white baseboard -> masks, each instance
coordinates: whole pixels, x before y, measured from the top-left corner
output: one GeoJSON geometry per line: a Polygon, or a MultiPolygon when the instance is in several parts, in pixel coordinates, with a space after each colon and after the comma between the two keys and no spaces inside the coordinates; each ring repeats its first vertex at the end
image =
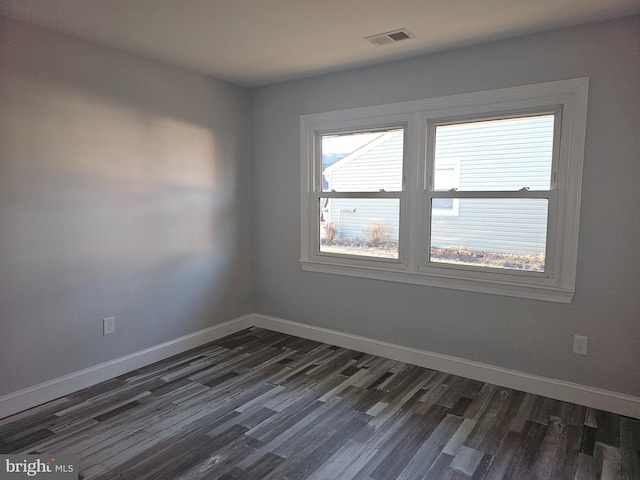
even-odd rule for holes
{"type": "Polygon", "coordinates": [[[373,339],[259,314],[250,314],[134,353],[0,397],[0,418],[28,409],[98,383],[248,328],[254,326],[376,355],[440,371],[564,401],[640,419],[640,397],[633,396],[559,380],[534,375],[450,356],[381,341],[373,339]]]}
{"type": "Polygon", "coordinates": [[[242,317],[189,334],[167,342],[94,366],[0,397],[0,419],[66,395],[101,382],[205,344],[252,326],[253,316],[247,315],[242,317]]]}
{"type": "Polygon", "coordinates": [[[640,397],[633,396],[545,377],[534,375],[450,356],[417,349],[332,330],[258,314],[253,314],[252,323],[256,326],[313,340],[384,357],[472,379],[555,399],[640,419],[640,397]]]}

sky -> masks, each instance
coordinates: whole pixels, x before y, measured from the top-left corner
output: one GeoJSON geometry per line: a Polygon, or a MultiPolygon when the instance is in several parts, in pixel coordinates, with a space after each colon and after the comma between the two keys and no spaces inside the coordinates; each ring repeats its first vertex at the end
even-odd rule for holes
{"type": "Polygon", "coordinates": [[[322,143],[322,154],[339,153],[351,153],[369,142],[380,135],[380,131],[375,133],[351,134],[347,134],[332,136],[323,136],[322,143]]]}

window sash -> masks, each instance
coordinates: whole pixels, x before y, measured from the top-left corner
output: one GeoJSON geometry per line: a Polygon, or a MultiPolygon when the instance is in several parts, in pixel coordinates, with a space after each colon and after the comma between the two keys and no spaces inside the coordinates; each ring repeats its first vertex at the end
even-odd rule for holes
{"type": "Polygon", "coordinates": [[[406,221],[402,219],[406,217],[406,211],[407,197],[406,192],[314,192],[310,197],[313,207],[315,219],[312,232],[312,241],[313,257],[322,259],[324,257],[331,258],[335,261],[357,261],[374,262],[388,264],[404,265],[407,247],[406,244],[407,235],[406,230],[406,221]],[[398,199],[398,258],[390,258],[360,255],[356,255],[345,253],[335,253],[324,251],[320,248],[321,244],[320,214],[318,206],[320,201],[325,198],[332,199],[398,199]]]}
{"type": "Polygon", "coordinates": [[[474,275],[483,278],[488,274],[502,274],[543,279],[553,280],[555,270],[558,266],[555,255],[555,246],[557,237],[554,226],[556,221],[556,213],[558,202],[558,191],[537,191],[531,192],[425,192],[423,199],[424,213],[424,239],[422,251],[422,259],[419,270],[427,273],[442,272],[442,269],[451,269],[457,271],[468,271],[470,275],[474,275]],[[543,199],[548,200],[545,245],[545,267],[543,272],[505,269],[482,266],[464,265],[442,262],[433,262],[429,260],[432,243],[431,227],[434,213],[430,207],[432,198],[483,199],[543,199]]]}
{"type": "MultiPolygon", "coordinates": [[[[551,168],[549,182],[549,189],[531,189],[531,191],[538,191],[555,190],[558,186],[557,182],[560,152],[560,147],[562,116],[562,106],[557,106],[552,108],[548,106],[541,108],[531,108],[491,115],[484,114],[476,115],[470,115],[454,118],[441,118],[437,119],[426,117],[424,121],[427,125],[427,137],[425,141],[427,146],[426,169],[427,174],[424,189],[430,192],[436,192],[435,186],[436,154],[436,127],[472,123],[479,123],[487,121],[517,119],[550,115],[554,115],[554,124],[551,168]]],[[[499,192],[501,191],[488,188],[479,189],[465,189],[464,192],[499,192]]],[[[505,190],[507,192],[522,191],[519,189],[505,190]]],[[[528,185],[522,185],[521,189],[525,189],[528,185]]]]}
{"type": "Polygon", "coordinates": [[[324,194],[335,193],[379,193],[375,191],[366,191],[361,192],[345,190],[338,192],[334,190],[327,190],[323,191],[322,178],[323,178],[322,151],[322,137],[333,135],[342,135],[362,133],[374,133],[378,132],[383,133],[388,131],[401,129],[404,131],[403,146],[402,175],[402,185],[400,190],[389,190],[389,192],[400,192],[405,191],[405,182],[408,159],[406,153],[406,147],[408,139],[407,128],[409,121],[406,115],[398,116],[391,116],[388,120],[384,118],[379,119],[375,122],[360,124],[352,122],[344,122],[343,125],[327,129],[320,129],[310,132],[313,139],[311,160],[313,167],[313,171],[311,187],[311,192],[324,194]]]}

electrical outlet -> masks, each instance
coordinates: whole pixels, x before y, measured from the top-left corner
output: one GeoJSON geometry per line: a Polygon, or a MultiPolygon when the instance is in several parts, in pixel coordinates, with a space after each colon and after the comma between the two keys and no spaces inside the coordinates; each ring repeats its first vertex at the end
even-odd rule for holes
{"type": "Polygon", "coordinates": [[[588,337],[585,336],[575,335],[574,336],[573,353],[581,355],[587,355],[588,341],[588,337]]]}
{"type": "Polygon", "coordinates": [[[103,335],[107,335],[115,333],[115,317],[109,317],[103,319],[103,335]]]}

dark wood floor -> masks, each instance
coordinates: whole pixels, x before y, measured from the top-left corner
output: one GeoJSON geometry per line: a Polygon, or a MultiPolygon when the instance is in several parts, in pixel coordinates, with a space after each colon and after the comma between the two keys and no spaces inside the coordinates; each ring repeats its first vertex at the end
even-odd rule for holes
{"type": "Polygon", "coordinates": [[[311,479],[315,480],[358,479],[394,480],[399,479],[640,479],[640,421],[320,343],[256,328],[252,328],[186,353],[127,374],[0,421],[0,453],[68,453],[78,455],[83,479],[311,479]]]}

